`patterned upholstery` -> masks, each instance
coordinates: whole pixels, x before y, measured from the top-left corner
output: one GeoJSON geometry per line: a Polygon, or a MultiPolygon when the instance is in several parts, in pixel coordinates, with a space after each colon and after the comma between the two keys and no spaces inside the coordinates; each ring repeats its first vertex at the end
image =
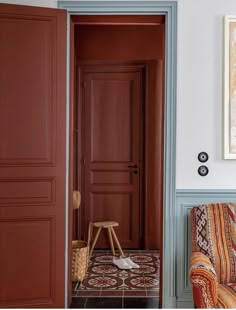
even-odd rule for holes
{"type": "Polygon", "coordinates": [[[234,290],[236,286],[236,204],[230,203],[223,203],[219,204],[211,204],[194,207],[191,211],[192,241],[192,253],[190,271],[190,277],[193,287],[194,303],[197,308],[211,308],[215,307],[224,308],[236,308],[236,289],[234,290]]]}
{"type": "Polygon", "coordinates": [[[194,299],[198,300],[198,304],[200,305],[200,308],[213,308],[217,303],[218,296],[217,292],[218,286],[217,276],[215,272],[214,268],[209,259],[206,255],[200,252],[194,252],[191,257],[190,272],[190,278],[193,285],[193,291],[194,299]]]}
{"type": "Polygon", "coordinates": [[[218,289],[218,299],[217,303],[216,308],[235,308],[236,306],[236,283],[229,283],[227,284],[219,284],[218,289]]]}

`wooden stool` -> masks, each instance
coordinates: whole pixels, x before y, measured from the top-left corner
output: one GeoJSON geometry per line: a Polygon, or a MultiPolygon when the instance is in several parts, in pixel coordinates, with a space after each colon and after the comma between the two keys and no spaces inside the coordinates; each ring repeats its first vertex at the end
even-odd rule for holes
{"type": "Polygon", "coordinates": [[[90,252],[90,257],[92,254],[93,250],[95,246],[101,231],[103,228],[107,228],[108,232],[109,239],[113,256],[117,255],[115,253],[115,251],[113,241],[113,238],[115,239],[114,240],[116,243],[119,251],[122,257],[124,257],[124,253],[123,252],[120,244],[113,227],[119,226],[120,225],[116,222],[109,221],[105,221],[103,222],[95,222],[93,223],[93,227],[95,227],[98,229],[95,236],[94,240],[92,244],[90,252]]]}

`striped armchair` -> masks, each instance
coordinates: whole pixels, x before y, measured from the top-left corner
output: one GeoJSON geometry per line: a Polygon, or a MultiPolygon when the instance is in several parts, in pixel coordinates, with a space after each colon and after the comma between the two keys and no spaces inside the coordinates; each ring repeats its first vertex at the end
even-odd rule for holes
{"type": "Polygon", "coordinates": [[[197,308],[236,308],[236,203],[219,203],[215,204],[202,205],[192,208],[191,213],[192,243],[192,254],[190,264],[190,278],[193,288],[193,293],[194,303],[197,308]]]}

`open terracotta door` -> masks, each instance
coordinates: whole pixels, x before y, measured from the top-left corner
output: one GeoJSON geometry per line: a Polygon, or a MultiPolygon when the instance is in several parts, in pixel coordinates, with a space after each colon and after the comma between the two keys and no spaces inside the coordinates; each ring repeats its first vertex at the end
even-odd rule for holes
{"type": "Polygon", "coordinates": [[[63,10],[0,4],[0,307],[64,307],[65,273],[65,137],[66,83],[66,14],[63,10]]]}

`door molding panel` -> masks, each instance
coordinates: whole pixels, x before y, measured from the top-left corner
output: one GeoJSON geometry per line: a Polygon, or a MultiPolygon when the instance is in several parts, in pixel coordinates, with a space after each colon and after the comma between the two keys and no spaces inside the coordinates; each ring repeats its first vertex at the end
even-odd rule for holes
{"type": "MultiPolygon", "coordinates": [[[[55,49],[56,42],[54,38],[57,36],[57,20],[54,15],[50,17],[48,16],[38,15],[33,18],[26,13],[31,10],[27,8],[24,8],[25,14],[13,14],[12,12],[6,13],[0,13],[0,17],[5,19],[10,18],[18,23],[18,27],[31,27],[37,34],[37,28],[39,24],[43,24],[45,29],[44,31],[45,35],[45,47],[44,51],[40,51],[40,56],[42,59],[42,63],[46,64],[47,68],[47,72],[45,72],[44,76],[40,75],[40,82],[41,82],[48,86],[42,90],[40,95],[43,100],[41,105],[33,105],[27,108],[39,115],[44,114],[44,126],[38,123],[36,118],[34,119],[35,123],[35,128],[31,132],[26,130],[28,124],[22,125],[22,129],[19,128],[19,135],[21,138],[21,143],[24,144],[24,150],[20,149],[17,144],[13,144],[12,140],[16,139],[14,135],[9,137],[9,140],[6,146],[7,150],[7,153],[0,153],[0,167],[15,167],[47,167],[45,166],[56,167],[56,146],[55,142],[56,136],[56,125],[57,119],[56,115],[57,93],[56,85],[54,85],[57,77],[57,61],[58,57],[56,47],[55,49]],[[33,150],[28,147],[37,136],[39,132],[40,129],[46,138],[44,143],[40,144],[33,150]]],[[[24,91],[21,91],[14,82],[12,86],[17,92],[18,96],[27,102],[24,91]]],[[[30,98],[33,102],[32,95],[39,95],[38,91],[35,87],[30,96],[30,98]]],[[[12,103],[12,97],[8,98],[9,107],[9,111],[7,111],[10,115],[10,106],[12,103]]],[[[12,66],[14,67],[18,60],[17,58],[12,60],[12,66]]],[[[3,90],[8,83],[7,78],[2,86],[3,90]]],[[[0,138],[5,134],[5,130],[1,130],[0,138]]],[[[30,80],[26,80],[26,84],[30,84],[30,80]]],[[[4,129],[8,127],[4,122],[4,129]]],[[[35,71],[40,68],[35,67],[35,71]]],[[[22,63],[24,63],[24,59],[22,59],[22,63]]]]}
{"type": "MultiPolygon", "coordinates": [[[[175,279],[176,269],[176,243],[175,239],[176,223],[175,219],[176,213],[175,209],[176,189],[175,177],[176,173],[176,104],[177,100],[176,95],[177,84],[176,80],[177,70],[177,1],[93,1],[87,0],[77,1],[59,0],[57,5],[61,8],[67,9],[68,14],[67,29],[67,58],[67,153],[67,163],[69,160],[69,129],[72,124],[69,124],[70,106],[70,101],[69,94],[71,89],[70,82],[70,77],[73,76],[70,72],[70,59],[71,55],[70,46],[70,19],[71,15],[99,14],[103,15],[110,14],[149,14],[151,15],[166,14],[166,29],[165,33],[166,37],[165,42],[166,46],[165,51],[165,91],[164,114],[164,180],[163,203],[163,233],[162,286],[162,306],[165,308],[176,308],[176,283],[175,279]]],[[[68,196],[69,176],[69,164],[67,164],[67,194],[68,196]]],[[[67,306],[67,295],[68,283],[66,283],[65,290],[65,302],[67,306]]],[[[66,261],[66,279],[68,279],[68,261],[66,261]]],[[[67,209],[66,221],[68,221],[69,215],[68,202],[67,209]]],[[[69,241],[68,226],[66,232],[66,240],[69,241]]],[[[67,252],[69,244],[67,242],[66,250],[67,252]]]]}
{"type": "Polygon", "coordinates": [[[29,178],[0,178],[0,206],[2,205],[4,206],[7,202],[8,207],[20,205],[32,205],[32,207],[39,205],[44,205],[48,206],[50,204],[55,204],[56,196],[56,181],[55,177],[33,177],[29,178]],[[30,192],[30,187],[34,188],[34,192],[30,192]]]}
{"type": "MultiPolygon", "coordinates": [[[[45,264],[45,268],[41,273],[48,278],[47,284],[44,288],[44,296],[40,297],[30,296],[23,298],[16,296],[13,301],[11,297],[1,301],[7,303],[11,302],[11,307],[17,307],[21,304],[25,304],[26,307],[34,306],[36,302],[48,307],[53,307],[55,304],[55,292],[53,288],[55,285],[56,280],[56,276],[54,268],[52,267],[56,265],[56,253],[55,249],[56,229],[56,216],[41,217],[37,217],[19,216],[15,218],[9,217],[2,217],[0,220],[0,232],[2,237],[11,241],[11,230],[12,226],[15,226],[15,230],[22,234],[24,236],[28,235],[31,240],[31,245],[34,249],[34,252],[39,255],[41,250],[44,250],[47,255],[42,263],[45,264]],[[35,241],[40,236],[36,234],[40,232],[39,231],[38,227],[44,230],[47,234],[47,247],[42,247],[42,243],[37,244],[35,241]],[[35,235],[31,236],[31,227],[35,227],[35,235]],[[22,233],[22,229],[22,224],[26,225],[24,226],[25,233],[22,233]],[[3,229],[5,225],[7,229],[3,229]]],[[[26,256],[20,243],[18,246],[14,244],[14,253],[17,253],[17,259],[25,259],[26,256]]],[[[24,279],[30,281],[28,274],[29,270],[25,266],[22,270],[22,278],[24,274],[26,275],[24,279]]],[[[11,270],[11,274],[8,273],[8,276],[12,279],[15,274],[15,265],[13,262],[11,270]]],[[[33,274],[38,265],[37,260],[31,268],[33,274]]],[[[8,272],[7,269],[6,268],[4,272],[8,272]]]]}

